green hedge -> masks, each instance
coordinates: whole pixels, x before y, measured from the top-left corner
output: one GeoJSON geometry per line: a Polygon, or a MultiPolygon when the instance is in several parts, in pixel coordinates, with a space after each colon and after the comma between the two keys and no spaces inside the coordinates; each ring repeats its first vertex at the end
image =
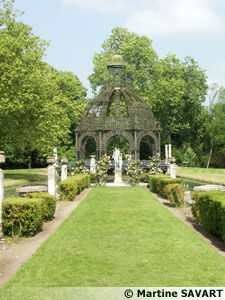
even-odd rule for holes
{"type": "Polygon", "coordinates": [[[175,178],[171,178],[166,175],[149,175],[149,187],[152,192],[155,193],[159,194],[161,197],[166,198],[167,196],[166,192],[165,187],[170,184],[183,184],[183,180],[181,179],[175,178]]]}
{"type": "Polygon", "coordinates": [[[202,224],[204,229],[208,232],[217,236],[221,236],[224,242],[225,240],[225,192],[221,191],[197,191],[192,193],[192,199],[196,201],[192,206],[192,212],[194,216],[200,224],[202,224]]]}
{"type": "Polygon", "coordinates": [[[14,235],[21,236],[31,236],[35,234],[41,227],[43,223],[43,199],[36,199],[14,198],[6,198],[3,203],[3,212],[2,216],[3,228],[3,235],[14,236],[14,235]]]}
{"type": "Polygon", "coordinates": [[[169,199],[171,203],[177,205],[175,206],[179,206],[183,204],[184,204],[184,189],[183,185],[179,184],[169,184],[165,186],[165,190],[167,197],[168,201],[169,199]]]}
{"type": "Polygon", "coordinates": [[[60,182],[60,200],[68,200],[73,201],[76,195],[80,193],[83,189],[88,188],[90,185],[90,177],[89,175],[79,174],[74,176],[73,176],[66,179],[60,182]]]}
{"type": "Polygon", "coordinates": [[[44,221],[48,221],[53,219],[56,207],[56,197],[51,195],[46,192],[37,192],[33,193],[30,193],[26,194],[25,198],[39,198],[43,199],[43,219],[44,221]]]}
{"type": "Polygon", "coordinates": [[[141,174],[140,178],[140,182],[147,183],[149,183],[149,173],[144,173],[142,174],[141,174]]]}

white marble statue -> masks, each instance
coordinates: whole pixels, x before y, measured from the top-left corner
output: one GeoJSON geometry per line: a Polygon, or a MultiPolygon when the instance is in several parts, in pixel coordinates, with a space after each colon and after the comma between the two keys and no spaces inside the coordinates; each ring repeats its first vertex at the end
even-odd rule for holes
{"type": "Polygon", "coordinates": [[[112,158],[114,159],[115,166],[115,170],[122,170],[122,154],[121,154],[119,149],[115,148],[113,154],[112,158]]]}

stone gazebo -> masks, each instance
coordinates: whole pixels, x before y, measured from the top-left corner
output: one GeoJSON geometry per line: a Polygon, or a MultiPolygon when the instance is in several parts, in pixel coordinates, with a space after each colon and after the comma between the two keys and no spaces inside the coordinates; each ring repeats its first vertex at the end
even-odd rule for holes
{"type": "Polygon", "coordinates": [[[140,145],[143,140],[149,147],[152,155],[159,153],[160,155],[160,125],[155,120],[152,112],[148,105],[142,98],[131,91],[126,85],[126,66],[121,55],[115,54],[112,58],[112,63],[108,66],[109,74],[109,80],[104,90],[89,103],[82,117],[78,126],[75,130],[76,140],[76,156],[77,160],[85,159],[85,149],[88,139],[94,139],[96,145],[97,159],[107,153],[107,146],[111,138],[121,136],[128,142],[130,148],[130,152],[136,160],[140,158],[140,145]]]}

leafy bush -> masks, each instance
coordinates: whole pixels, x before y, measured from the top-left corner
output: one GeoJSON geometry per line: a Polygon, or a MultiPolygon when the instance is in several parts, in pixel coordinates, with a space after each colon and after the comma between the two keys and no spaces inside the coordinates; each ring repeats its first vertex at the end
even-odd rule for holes
{"type": "Polygon", "coordinates": [[[128,158],[127,174],[129,177],[129,182],[133,185],[135,185],[139,183],[140,181],[141,175],[143,172],[140,166],[140,160],[134,160],[131,155],[127,154],[126,157],[127,158],[128,158]]]}
{"type": "Polygon", "coordinates": [[[149,173],[147,172],[143,172],[143,174],[141,174],[140,178],[140,182],[147,183],[149,183],[149,173]]]}
{"type": "Polygon", "coordinates": [[[74,176],[76,174],[89,174],[89,170],[85,165],[85,160],[79,160],[81,161],[77,161],[75,166],[71,167],[71,170],[70,168],[68,174],[74,176]]]}
{"type": "Polygon", "coordinates": [[[177,205],[175,206],[179,206],[183,204],[184,202],[184,190],[183,185],[179,184],[169,184],[165,186],[165,190],[167,197],[168,201],[169,199],[171,203],[177,205]]]}
{"type": "Polygon", "coordinates": [[[149,186],[150,190],[154,193],[159,193],[159,179],[162,178],[160,177],[165,178],[165,175],[161,175],[163,174],[159,175],[149,175],[149,186]]]}
{"type": "Polygon", "coordinates": [[[39,192],[35,193],[30,193],[26,194],[25,198],[39,198],[43,199],[43,220],[46,221],[51,220],[53,219],[56,207],[56,197],[51,195],[46,192],[39,192]]]}
{"type": "Polygon", "coordinates": [[[106,182],[107,177],[107,173],[109,169],[110,165],[110,156],[105,155],[103,156],[102,156],[100,160],[97,162],[96,167],[96,172],[95,174],[97,182],[100,185],[104,185],[106,182]]]}
{"type": "Polygon", "coordinates": [[[195,201],[192,205],[191,210],[192,208],[192,215],[194,216],[195,220],[196,223],[200,224],[200,209],[198,201],[201,194],[207,192],[205,191],[195,191],[191,193],[191,198],[195,201]]]}
{"type": "Polygon", "coordinates": [[[197,191],[192,194],[192,199],[195,200],[195,204],[192,207],[192,212],[195,217],[203,226],[206,231],[220,237],[225,241],[225,192],[221,191],[197,191]]]}
{"type": "Polygon", "coordinates": [[[97,183],[98,181],[97,175],[96,174],[90,173],[90,182],[93,183],[97,183]]]}
{"type": "Polygon", "coordinates": [[[6,198],[3,203],[3,214],[2,218],[3,222],[3,231],[4,235],[13,236],[17,235],[18,236],[31,236],[35,234],[41,227],[43,223],[43,199],[39,199],[35,198],[36,199],[14,198],[6,198]]]}
{"type": "Polygon", "coordinates": [[[90,186],[90,176],[88,175],[79,174],[74,176],[73,176],[64,180],[60,182],[60,200],[68,200],[73,201],[76,195],[78,194],[84,189],[90,186]]]}
{"type": "Polygon", "coordinates": [[[160,174],[162,173],[162,169],[160,167],[160,158],[159,154],[156,155],[151,157],[151,155],[149,158],[150,162],[148,166],[150,174],[160,174]]]}
{"type": "Polygon", "coordinates": [[[167,177],[166,175],[150,175],[149,178],[149,187],[151,191],[160,195],[161,197],[166,198],[167,196],[165,189],[166,186],[170,184],[182,184],[183,182],[183,180],[182,179],[174,178],[167,177]]]}

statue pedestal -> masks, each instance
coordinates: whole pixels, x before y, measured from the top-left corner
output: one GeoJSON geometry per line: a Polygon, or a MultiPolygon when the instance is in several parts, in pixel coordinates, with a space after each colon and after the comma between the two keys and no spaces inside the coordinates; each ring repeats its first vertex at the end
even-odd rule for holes
{"type": "Polygon", "coordinates": [[[122,176],[122,170],[115,170],[115,174],[114,183],[123,183],[122,176]]]}

